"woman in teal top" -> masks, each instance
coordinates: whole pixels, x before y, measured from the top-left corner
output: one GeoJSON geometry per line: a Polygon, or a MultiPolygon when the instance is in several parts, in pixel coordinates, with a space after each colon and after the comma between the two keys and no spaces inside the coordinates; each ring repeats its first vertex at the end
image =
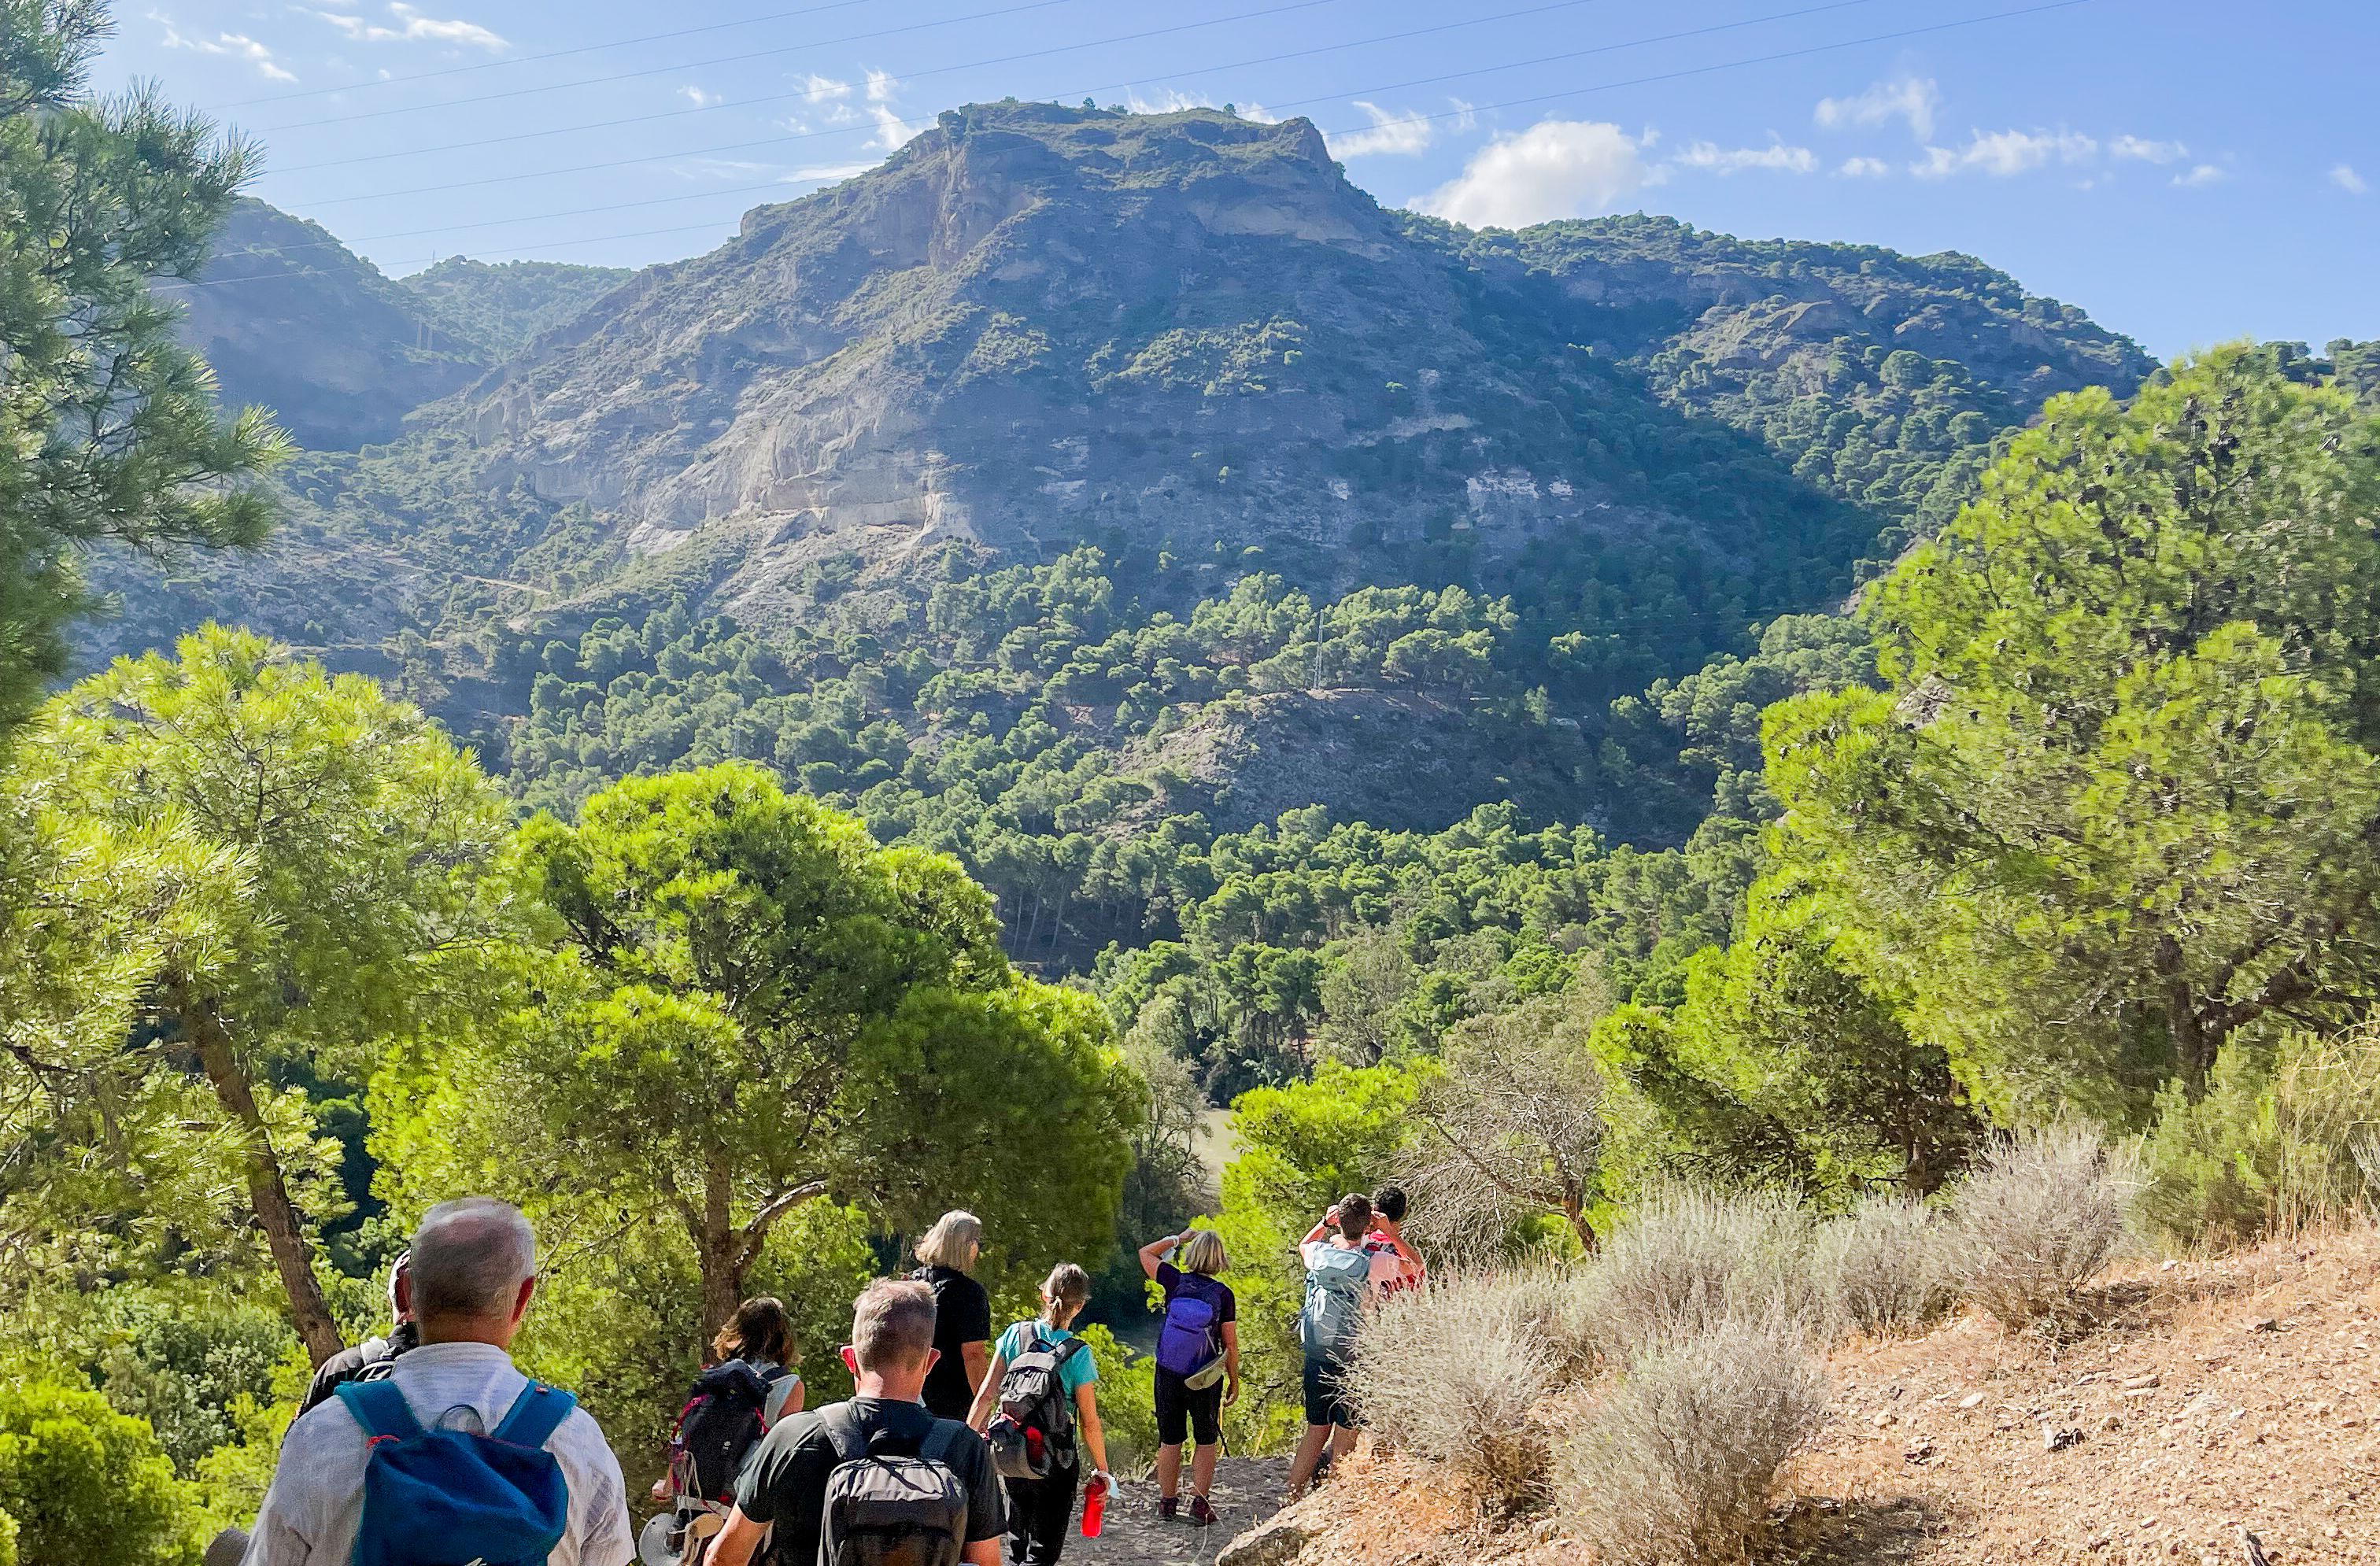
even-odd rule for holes
{"type": "MultiPolygon", "coordinates": [[[[1008,1502],[1008,1556],[1020,1566],[1055,1566],[1063,1545],[1082,1475],[1081,1454],[1088,1453],[1095,1478],[1113,1484],[1107,1471],[1107,1452],[1096,1402],[1097,1365],[1087,1343],[1062,1356],[1059,1381],[1075,1406],[1075,1451],[1052,1467],[1047,1479],[1005,1479],[1008,1502]]],[[[968,1421],[978,1430],[987,1429],[998,1402],[1001,1383],[1011,1363],[1033,1350],[1036,1341],[1061,1350],[1076,1340],[1070,1328],[1087,1301],[1091,1281],[1083,1269],[1074,1263],[1060,1263],[1042,1285],[1043,1310],[1039,1318],[1015,1322],[1000,1336],[968,1421]]]]}

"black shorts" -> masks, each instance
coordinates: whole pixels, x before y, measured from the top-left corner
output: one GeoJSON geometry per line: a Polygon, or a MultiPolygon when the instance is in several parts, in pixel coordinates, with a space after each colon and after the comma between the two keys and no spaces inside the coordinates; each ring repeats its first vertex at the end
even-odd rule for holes
{"type": "Polygon", "coordinates": [[[1187,1389],[1183,1378],[1160,1367],[1155,1370],[1155,1415],[1160,1445],[1178,1446],[1195,1430],[1196,1444],[1203,1446],[1219,1443],[1220,1413],[1224,1383],[1220,1380],[1200,1391],[1187,1389]]]}
{"type": "Polygon", "coordinates": [[[1351,1429],[1357,1428],[1355,1417],[1349,1408],[1342,1382],[1342,1366],[1325,1357],[1309,1356],[1305,1360],[1303,1384],[1305,1413],[1308,1426],[1335,1426],[1351,1429]]]}

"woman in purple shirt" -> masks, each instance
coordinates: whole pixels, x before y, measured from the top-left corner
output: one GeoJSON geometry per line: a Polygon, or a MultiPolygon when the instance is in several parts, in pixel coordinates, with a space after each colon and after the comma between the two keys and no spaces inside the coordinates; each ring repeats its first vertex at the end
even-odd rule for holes
{"type": "Polygon", "coordinates": [[[1199,1527],[1213,1525],[1217,1517],[1208,1497],[1220,1448],[1220,1408],[1235,1402],[1241,1388],[1234,1293],[1216,1277],[1229,1266],[1223,1244],[1213,1231],[1196,1230],[1153,1241],[1138,1252],[1145,1272],[1165,1291],[1166,1326],[1161,1333],[1155,1378],[1155,1409],[1160,1444],[1157,1458],[1160,1519],[1171,1521],[1177,1515],[1184,1442],[1196,1430],[1189,1519],[1199,1527]],[[1180,1266],[1163,1257],[1179,1246],[1180,1266]]]}

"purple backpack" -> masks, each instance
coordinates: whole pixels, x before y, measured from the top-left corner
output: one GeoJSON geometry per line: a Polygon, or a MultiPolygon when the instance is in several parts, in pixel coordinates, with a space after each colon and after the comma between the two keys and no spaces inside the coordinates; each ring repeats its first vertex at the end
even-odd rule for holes
{"type": "Polygon", "coordinates": [[[1217,1378],[1222,1363],[1215,1325],[1216,1308],[1210,1300],[1184,1292],[1178,1292],[1169,1303],[1156,1350],[1159,1367],[1193,1384],[1192,1390],[1203,1390],[1217,1378]]]}

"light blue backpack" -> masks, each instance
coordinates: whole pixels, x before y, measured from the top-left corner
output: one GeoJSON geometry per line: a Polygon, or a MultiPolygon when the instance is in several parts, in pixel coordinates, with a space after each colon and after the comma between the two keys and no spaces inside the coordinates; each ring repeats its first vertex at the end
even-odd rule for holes
{"type": "Polygon", "coordinates": [[[1306,1355],[1343,1362],[1360,1327],[1367,1293],[1370,1261],[1366,1253],[1326,1246],[1308,1269],[1300,1323],[1301,1342],[1306,1355]]]}
{"type": "Polygon", "coordinates": [[[362,1518],[353,1566],[541,1566],[566,1532],[569,1497],[565,1475],[544,1444],[576,1406],[572,1394],[531,1380],[492,1434],[422,1428],[395,1382],[384,1379],[346,1383],[335,1390],[370,1439],[362,1518]]]}

